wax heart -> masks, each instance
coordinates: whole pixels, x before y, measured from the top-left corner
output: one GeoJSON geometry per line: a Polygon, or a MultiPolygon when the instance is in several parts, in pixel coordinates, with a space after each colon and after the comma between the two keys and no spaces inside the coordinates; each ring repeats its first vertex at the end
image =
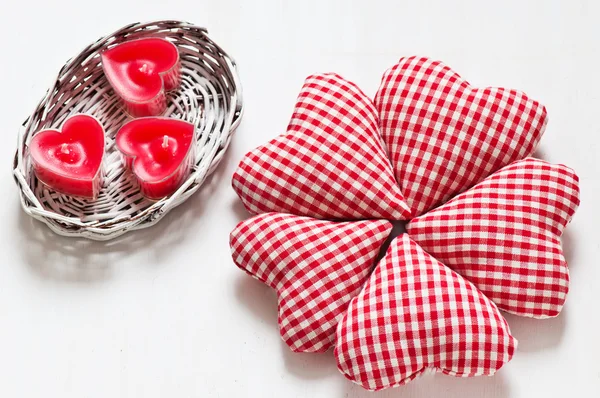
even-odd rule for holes
{"type": "Polygon", "coordinates": [[[444,205],[411,221],[406,228],[410,236],[429,253],[471,281],[503,310],[519,315],[540,318],[556,316],[562,309],[568,290],[569,277],[567,265],[561,247],[560,236],[579,205],[578,178],[571,169],[561,165],[553,165],[540,160],[529,158],[509,165],[444,205]]]}
{"type": "Polygon", "coordinates": [[[273,211],[323,218],[346,219],[383,218],[396,220],[410,218],[410,212],[397,185],[379,133],[377,115],[371,100],[355,85],[334,74],[319,74],[307,77],[299,97],[286,134],[277,138],[247,154],[241,161],[232,181],[234,189],[248,210],[255,214],[273,211]]]}
{"type": "Polygon", "coordinates": [[[397,181],[415,217],[441,204],[472,186],[502,167],[532,154],[544,131],[547,120],[545,107],[520,92],[499,88],[474,88],[443,63],[425,58],[412,57],[400,59],[399,63],[385,73],[375,100],[381,121],[382,135],[389,149],[397,181]]]}
{"type": "Polygon", "coordinates": [[[428,369],[439,371],[449,375],[462,377],[492,374],[511,359],[518,343],[511,335],[509,327],[496,306],[469,282],[433,258],[404,234],[392,242],[385,256],[375,270],[359,295],[352,300],[338,327],[335,354],[340,371],[349,379],[370,390],[378,390],[408,383],[428,369]]]}
{"type": "Polygon", "coordinates": [[[195,126],[188,122],[177,119],[156,117],[147,117],[133,120],[121,127],[116,137],[116,144],[118,148],[125,156],[125,161],[139,181],[142,194],[151,199],[159,199],[172,193],[179,187],[189,174],[193,160],[194,148],[192,144],[194,138],[195,126]]]}
{"type": "Polygon", "coordinates": [[[103,70],[109,82],[115,91],[124,101],[128,112],[134,117],[145,116],[153,116],[161,114],[166,109],[166,98],[165,91],[173,90],[179,86],[181,80],[179,51],[173,43],[161,38],[145,38],[125,42],[106,50],[101,54],[103,70]]]}
{"type": "Polygon", "coordinates": [[[29,151],[32,161],[34,171],[38,179],[46,185],[62,193],[90,198],[96,198],[100,189],[102,176],[101,169],[104,151],[104,130],[101,124],[92,116],[80,114],[72,116],[63,123],[61,130],[48,129],[40,131],[34,135],[29,145],[29,151]]]}
{"type": "Polygon", "coordinates": [[[242,222],[231,233],[230,242],[233,259],[238,267],[277,291],[279,298],[279,325],[282,338],[294,352],[322,352],[330,348],[334,342],[336,325],[350,300],[358,293],[365,281],[383,243],[391,231],[391,224],[387,221],[363,221],[338,223],[291,215],[275,213],[267,213],[242,222]]]}

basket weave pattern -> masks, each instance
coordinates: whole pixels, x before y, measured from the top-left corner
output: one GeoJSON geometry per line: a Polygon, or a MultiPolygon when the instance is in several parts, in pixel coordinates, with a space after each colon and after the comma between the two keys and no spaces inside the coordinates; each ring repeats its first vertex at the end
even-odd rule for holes
{"type": "Polygon", "coordinates": [[[220,161],[241,118],[243,110],[241,91],[235,63],[222,49],[209,38],[206,29],[176,21],[160,21],[144,24],[132,24],[90,45],[63,66],[54,84],[24,124],[19,134],[13,174],[21,192],[21,203],[26,213],[45,223],[60,235],[85,237],[96,240],[112,239],[128,231],[153,225],[165,214],[191,196],[215,169],[220,161]],[[135,179],[124,167],[121,156],[114,142],[115,135],[121,126],[131,119],[124,110],[120,99],[111,88],[102,70],[99,56],[103,50],[125,41],[149,36],[166,38],[178,47],[181,59],[182,84],[178,90],[168,94],[165,116],[183,119],[196,125],[195,161],[190,176],[174,194],[155,202],[144,198],[135,179]],[[78,113],[92,114],[101,122],[106,132],[106,143],[103,167],[104,179],[98,199],[94,201],[60,194],[39,182],[34,174],[27,147],[35,132],[50,128],[59,128],[68,117],[78,113]]]}

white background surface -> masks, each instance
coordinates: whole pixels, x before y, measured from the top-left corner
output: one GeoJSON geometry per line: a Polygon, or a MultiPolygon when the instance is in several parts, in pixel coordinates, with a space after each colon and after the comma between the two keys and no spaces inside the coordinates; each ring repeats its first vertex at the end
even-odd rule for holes
{"type": "Polygon", "coordinates": [[[2,195],[0,244],[0,397],[372,397],[340,376],[331,354],[309,355],[290,354],[278,337],[275,294],[237,270],[229,256],[228,233],[246,214],[229,185],[231,174],[245,152],[284,131],[304,77],[313,72],[335,71],[360,85],[370,96],[375,93],[382,73],[402,55],[427,55],[443,60],[474,85],[502,85],[521,89],[548,106],[550,120],[538,156],[573,167],[581,177],[582,204],[564,238],[565,252],[571,266],[571,291],[564,311],[557,319],[538,321],[506,316],[520,344],[514,359],[493,378],[457,379],[441,375],[423,377],[405,387],[373,395],[380,397],[600,397],[599,244],[600,102],[600,4],[595,1],[536,2],[452,3],[353,1],[340,2],[194,1],[185,0],[13,1],[2,0],[0,29],[1,67],[0,123],[2,137],[0,187],[2,195]],[[198,194],[149,230],[133,233],[112,244],[76,241],[59,237],[22,213],[10,171],[18,126],[33,109],[64,62],[90,42],[131,22],[170,18],[183,19],[208,27],[212,37],[237,59],[245,92],[246,114],[229,151],[215,175],[198,194]]]}

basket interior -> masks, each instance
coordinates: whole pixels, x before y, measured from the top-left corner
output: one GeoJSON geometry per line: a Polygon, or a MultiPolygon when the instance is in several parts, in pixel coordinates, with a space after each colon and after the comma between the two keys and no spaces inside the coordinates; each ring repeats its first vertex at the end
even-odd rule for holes
{"type": "Polygon", "coordinates": [[[86,229],[92,233],[110,233],[120,228],[127,229],[153,220],[157,215],[151,213],[166,212],[165,204],[176,205],[196,190],[216,165],[227,145],[236,120],[242,115],[234,64],[222,50],[209,39],[204,29],[177,22],[160,22],[151,24],[128,27],[91,45],[62,68],[56,82],[24,125],[24,132],[21,139],[16,169],[21,172],[28,187],[21,187],[24,192],[24,206],[30,206],[32,212],[55,229],[74,232],[86,229]],[[113,141],[120,127],[132,118],[125,112],[120,99],[112,90],[102,70],[100,54],[104,49],[127,40],[151,36],[166,38],[179,48],[182,70],[182,83],[179,89],[167,94],[167,110],[162,116],[177,118],[192,122],[196,127],[196,156],[190,177],[176,193],[157,202],[146,199],[141,194],[135,178],[125,168],[120,154],[113,141]],[[93,114],[102,124],[106,133],[102,188],[96,201],[61,194],[39,182],[33,173],[26,147],[36,132],[48,128],[59,128],[68,117],[78,113],[93,114]]]}

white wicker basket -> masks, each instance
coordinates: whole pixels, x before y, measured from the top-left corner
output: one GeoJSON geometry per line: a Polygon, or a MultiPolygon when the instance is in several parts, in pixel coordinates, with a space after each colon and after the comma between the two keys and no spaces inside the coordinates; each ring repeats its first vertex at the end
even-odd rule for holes
{"type": "Polygon", "coordinates": [[[56,81],[24,124],[19,134],[17,150],[14,161],[14,176],[21,193],[21,204],[26,213],[45,223],[54,231],[62,235],[84,237],[96,240],[112,239],[128,231],[147,227],[156,223],[169,211],[190,197],[216,168],[229,144],[232,134],[240,122],[243,110],[241,89],[235,63],[224,51],[209,38],[206,29],[178,21],[158,21],[145,24],[131,24],[93,43],[63,66],[56,81]],[[183,185],[172,195],[155,202],[146,199],[141,195],[136,181],[123,167],[120,154],[114,144],[114,137],[120,126],[131,119],[123,110],[119,97],[113,92],[103,73],[100,61],[100,51],[124,41],[149,36],[165,38],[176,44],[180,52],[182,68],[182,83],[179,90],[169,94],[166,116],[184,119],[196,125],[196,157],[192,173],[183,185]],[[104,163],[105,178],[99,197],[95,201],[72,197],[55,192],[39,182],[33,173],[27,146],[35,132],[47,128],[59,128],[67,117],[77,113],[91,114],[101,121],[107,134],[104,163]]]}

